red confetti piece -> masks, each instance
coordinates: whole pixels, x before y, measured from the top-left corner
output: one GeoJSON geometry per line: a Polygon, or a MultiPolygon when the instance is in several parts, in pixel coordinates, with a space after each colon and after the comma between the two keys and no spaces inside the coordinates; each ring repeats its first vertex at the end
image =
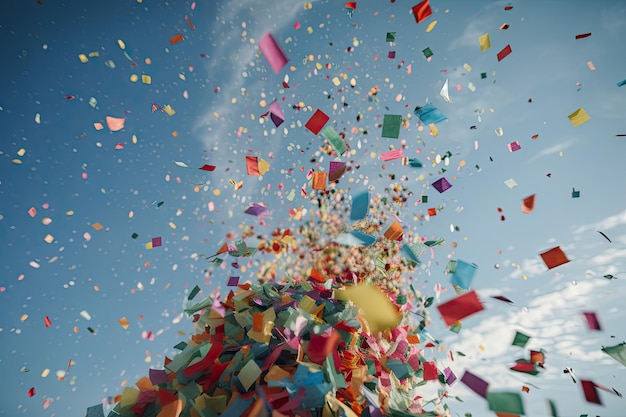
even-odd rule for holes
{"type": "Polygon", "coordinates": [[[508,45],[502,49],[497,55],[497,58],[498,62],[502,60],[510,54],[511,54],[512,50],[510,44],[506,44],[508,45]]]}
{"type": "Polygon", "coordinates": [[[49,327],[52,326],[52,323],[49,317],[47,316],[45,316],[44,319],[45,327],[49,327]]]}
{"type": "Polygon", "coordinates": [[[203,166],[198,169],[203,170],[211,172],[215,170],[216,168],[216,166],[204,164],[203,166]]]}
{"type": "Polygon", "coordinates": [[[188,16],[185,16],[185,19],[188,24],[192,29],[193,30],[197,29],[196,28],[194,24],[192,22],[188,16]]]}

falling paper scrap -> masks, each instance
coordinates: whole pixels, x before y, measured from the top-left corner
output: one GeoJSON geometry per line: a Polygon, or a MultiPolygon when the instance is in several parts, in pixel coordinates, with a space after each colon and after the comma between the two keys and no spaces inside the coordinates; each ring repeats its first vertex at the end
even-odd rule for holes
{"type": "Polygon", "coordinates": [[[583,108],[581,107],[569,115],[568,117],[573,126],[576,127],[590,120],[589,116],[583,108]]]}
{"type": "Polygon", "coordinates": [[[551,269],[569,262],[570,261],[562,250],[562,249],[558,246],[543,252],[540,255],[548,269],[551,269]]]}
{"type": "Polygon", "coordinates": [[[326,114],[319,109],[317,109],[310,119],[306,122],[305,127],[309,130],[316,135],[320,132],[326,123],[328,122],[329,118],[326,114]]]}
{"type": "Polygon", "coordinates": [[[522,200],[522,213],[526,214],[530,213],[534,210],[535,202],[535,194],[532,194],[522,200]]]}
{"type": "Polygon", "coordinates": [[[430,5],[429,0],[425,0],[420,3],[412,7],[412,11],[414,15],[415,19],[418,24],[430,16],[432,13],[430,5]]]}
{"type": "Polygon", "coordinates": [[[498,62],[501,61],[510,54],[512,53],[512,51],[511,46],[507,44],[507,46],[503,48],[499,53],[498,51],[497,58],[498,62]]]}
{"type": "Polygon", "coordinates": [[[385,114],[383,120],[383,126],[381,136],[389,138],[398,138],[402,121],[402,115],[397,115],[385,114]]]}
{"type": "Polygon", "coordinates": [[[278,74],[287,63],[289,60],[271,33],[268,33],[262,37],[259,42],[259,47],[268,62],[275,73],[278,74]]]}
{"type": "Polygon", "coordinates": [[[486,34],[480,36],[478,39],[481,52],[483,52],[491,48],[491,46],[490,37],[488,33],[484,33],[486,34]]]}
{"type": "Polygon", "coordinates": [[[437,307],[446,325],[450,326],[454,324],[458,321],[475,313],[483,310],[484,308],[475,291],[470,291],[466,293],[441,304],[437,307]]]}
{"type": "Polygon", "coordinates": [[[442,193],[452,187],[453,186],[449,183],[445,177],[443,177],[438,180],[434,182],[433,182],[432,186],[440,193],[442,193]]]}

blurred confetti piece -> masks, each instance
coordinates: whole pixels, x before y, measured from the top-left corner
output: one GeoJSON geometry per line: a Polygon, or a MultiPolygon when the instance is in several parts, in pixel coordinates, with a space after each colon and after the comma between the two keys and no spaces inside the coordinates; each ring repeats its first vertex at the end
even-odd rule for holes
{"type": "Polygon", "coordinates": [[[599,331],[601,330],[601,326],[599,322],[599,320],[595,312],[583,312],[583,314],[586,320],[588,327],[590,330],[599,331]]]}
{"type": "Polygon", "coordinates": [[[507,44],[499,53],[498,51],[497,58],[498,62],[502,61],[505,58],[512,53],[512,50],[510,44],[507,44]]]}
{"type": "Polygon", "coordinates": [[[490,37],[488,33],[482,34],[484,35],[479,36],[478,40],[481,52],[483,52],[487,50],[492,47],[491,46],[490,37]]]}
{"type": "Polygon", "coordinates": [[[259,43],[259,47],[262,53],[275,73],[278,74],[287,63],[289,60],[284,53],[280,46],[277,42],[274,37],[271,33],[267,33],[260,39],[259,43]]]}
{"type": "Polygon", "coordinates": [[[55,240],[54,239],[53,235],[49,234],[47,234],[44,238],[44,240],[45,242],[50,244],[51,243],[55,240]]]}
{"type": "Polygon", "coordinates": [[[476,292],[472,290],[464,294],[439,305],[437,307],[445,323],[449,326],[453,325],[460,320],[484,309],[484,308],[476,292]]]}
{"type": "Polygon", "coordinates": [[[573,126],[576,127],[590,120],[590,117],[582,107],[581,107],[569,115],[568,117],[573,126]]]}
{"type": "Polygon", "coordinates": [[[426,30],[427,33],[432,31],[434,29],[438,22],[437,20],[433,20],[428,26],[426,30]]]}
{"type": "Polygon", "coordinates": [[[107,126],[111,131],[118,131],[124,128],[125,120],[125,118],[117,118],[110,116],[106,116],[106,120],[107,126]]]}
{"type": "Polygon", "coordinates": [[[37,211],[35,207],[31,207],[28,211],[28,213],[31,217],[35,217],[37,213],[37,211]]]}
{"type": "Polygon", "coordinates": [[[416,23],[420,23],[430,16],[431,16],[432,12],[430,5],[429,0],[425,0],[412,7],[412,11],[416,21],[416,23]]]}
{"type": "Polygon", "coordinates": [[[185,19],[187,23],[191,28],[193,30],[197,29],[196,28],[194,24],[192,22],[188,16],[185,16],[185,19]]]}
{"type": "Polygon", "coordinates": [[[532,194],[522,200],[522,213],[527,214],[533,211],[534,210],[535,200],[535,194],[532,194]]]}
{"type": "Polygon", "coordinates": [[[52,326],[52,323],[49,317],[45,315],[44,320],[45,327],[49,327],[52,326]]]}
{"type": "Polygon", "coordinates": [[[91,316],[90,315],[87,311],[84,310],[80,312],[80,316],[86,320],[91,320],[91,316]]]}
{"type": "Polygon", "coordinates": [[[130,323],[128,319],[124,317],[123,317],[119,319],[118,322],[122,328],[127,329],[129,328],[130,323]]]}
{"type": "Polygon", "coordinates": [[[42,378],[46,378],[49,374],[50,373],[50,369],[47,368],[42,371],[41,376],[42,378]]]}
{"type": "Polygon", "coordinates": [[[147,84],[151,84],[151,76],[146,74],[142,74],[141,78],[142,82],[142,83],[147,84]]]}
{"type": "Polygon", "coordinates": [[[565,254],[559,246],[558,246],[543,252],[539,254],[544,262],[548,269],[551,269],[569,262],[569,260],[565,254]]]}
{"type": "Polygon", "coordinates": [[[171,37],[169,41],[170,45],[173,45],[182,42],[184,39],[183,35],[179,33],[172,37],[171,37]]]}
{"type": "Polygon", "coordinates": [[[369,325],[371,333],[376,334],[389,328],[395,328],[398,324],[400,318],[397,309],[385,294],[377,286],[364,285],[348,287],[345,289],[336,291],[336,300],[350,300],[355,305],[363,311],[363,316],[369,325]]]}
{"type": "Polygon", "coordinates": [[[97,231],[101,230],[105,227],[104,226],[97,222],[91,225],[93,229],[95,229],[97,231]]]}

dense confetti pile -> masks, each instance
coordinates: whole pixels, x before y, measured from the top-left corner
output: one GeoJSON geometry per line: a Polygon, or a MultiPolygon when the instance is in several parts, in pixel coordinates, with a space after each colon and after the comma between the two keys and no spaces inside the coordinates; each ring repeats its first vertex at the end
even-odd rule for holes
{"type": "Polygon", "coordinates": [[[622,415],[626,345],[623,341],[626,216],[621,189],[626,75],[616,53],[626,35],[626,7],[622,4],[496,2],[382,1],[206,0],[180,3],[157,0],[65,1],[13,1],[0,16],[1,51],[0,116],[4,138],[0,143],[0,260],[0,369],[8,382],[0,397],[0,415],[81,415],[87,407],[87,417],[420,416],[622,415]]]}

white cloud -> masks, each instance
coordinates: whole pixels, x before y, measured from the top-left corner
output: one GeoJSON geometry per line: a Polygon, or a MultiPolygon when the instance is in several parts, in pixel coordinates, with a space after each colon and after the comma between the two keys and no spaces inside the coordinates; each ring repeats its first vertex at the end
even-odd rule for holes
{"type": "Polygon", "coordinates": [[[553,155],[566,149],[572,146],[574,142],[571,139],[570,141],[566,141],[543,149],[537,153],[532,157],[525,161],[525,163],[529,163],[543,157],[553,155]]]}
{"type": "Polygon", "coordinates": [[[574,229],[573,234],[581,234],[587,232],[591,230],[607,231],[622,225],[626,225],[626,209],[624,211],[615,215],[606,218],[598,222],[588,225],[579,226],[574,229]]]}
{"type": "Polygon", "coordinates": [[[626,259],[626,248],[610,248],[602,253],[591,258],[592,264],[599,266],[604,266],[608,264],[612,263],[621,259],[626,259]]]}

